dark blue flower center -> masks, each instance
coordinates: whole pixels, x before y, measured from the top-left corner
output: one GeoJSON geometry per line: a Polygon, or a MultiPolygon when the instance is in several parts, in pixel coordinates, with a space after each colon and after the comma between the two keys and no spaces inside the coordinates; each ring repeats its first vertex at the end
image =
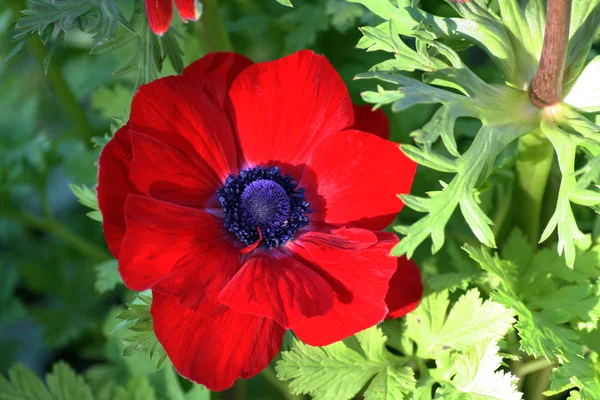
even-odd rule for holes
{"type": "Polygon", "coordinates": [[[224,227],[236,235],[239,240],[249,246],[257,244],[264,249],[269,249],[281,246],[293,238],[298,229],[307,225],[309,221],[306,214],[311,212],[309,205],[304,199],[304,188],[297,188],[298,184],[290,175],[283,175],[278,167],[255,167],[241,171],[238,176],[228,175],[224,186],[218,190],[217,195],[224,213],[224,227]]]}

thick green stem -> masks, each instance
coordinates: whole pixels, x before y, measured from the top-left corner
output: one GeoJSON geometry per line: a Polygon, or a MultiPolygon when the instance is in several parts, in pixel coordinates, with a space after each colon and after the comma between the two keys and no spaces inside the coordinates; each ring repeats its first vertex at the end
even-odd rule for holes
{"type": "Polygon", "coordinates": [[[44,219],[18,212],[20,213],[9,214],[8,217],[16,220],[25,225],[33,227],[42,230],[51,234],[62,240],[84,255],[95,261],[100,262],[111,258],[110,254],[105,250],[86,240],[70,230],[65,226],[53,220],[44,219]]]}
{"type": "MultiPolygon", "coordinates": [[[[91,139],[94,135],[94,132],[81,105],[73,93],[65,79],[59,67],[50,62],[47,70],[46,79],[51,90],[67,116],[70,120],[77,133],[85,142],[87,146],[92,147],[91,139]]],[[[38,62],[42,73],[44,69],[44,64],[48,51],[37,35],[29,39],[28,48],[38,62]]],[[[10,4],[18,17],[25,6],[25,0],[12,0],[10,4]]]]}
{"type": "Polygon", "coordinates": [[[516,369],[516,374],[519,378],[523,379],[525,376],[552,366],[552,364],[545,358],[537,358],[539,359],[534,359],[523,364],[519,366],[517,370],[516,369]]]}
{"type": "Polygon", "coordinates": [[[543,368],[527,376],[524,394],[524,398],[530,400],[543,400],[548,398],[542,394],[549,388],[550,384],[550,376],[552,372],[552,365],[543,368]]]}
{"type": "Polygon", "coordinates": [[[517,175],[516,180],[515,197],[513,214],[516,225],[525,233],[531,246],[535,249],[540,238],[540,230],[543,201],[549,175],[552,165],[554,154],[554,150],[551,143],[537,130],[519,139],[519,150],[516,168],[517,175]]]}
{"type": "Polygon", "coordinates": [[[198,24],[198,30],[202,39],[204,50],[206,53],[220,51],[232,51],[233,49],[229,37],[225,28],[222,16],[218,7],[217,0],[203,0],[203,10],[202,15],[198,24]]]}

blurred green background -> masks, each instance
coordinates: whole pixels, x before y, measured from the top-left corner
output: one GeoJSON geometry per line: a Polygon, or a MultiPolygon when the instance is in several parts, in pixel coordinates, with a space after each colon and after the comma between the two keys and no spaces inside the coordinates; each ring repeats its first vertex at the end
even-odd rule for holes
{"type": "MultiPolygon", "coordinates": [[[[70,189],[71,184],[95,188],[99,145],[110,137],[111,129],[126,120],[136,78],[135,73],[112,75],[128,61],[135,50],[133,42],[113,52],[91,55],[92,35],[73,27],[54,51],[45,76],[44,60],[48,50],[35,35],[10,61],[0,63],[0,369],[3,374],[18,361],[43,376],[57,360],[64,360],[87,379],[98,398],[112,399],[115,386],[132,386],[142,399],[160,398],[167,399],[178,398],[181,389],[188,390],[192,385],[177,376],[169,366],[154,374],[154,364],[145,353],[121,358],[123,331],[110,334],[117,321],[115,317],[134,296],[121,285],[114,285],[115,264],[106,248],[99,223],[85,215],[90,210],[80,204],[70,189]]],[[[355,75],[386,59],[386,55],[358,50],[355,46],[361,36],[358,26],[375,25],[380,21],[360,5],[340,0],[295,0],[293,9],[283,7],[273,0],[219,0],[219,10],[235,50],[257,61],[274,59],[303,48],[309,48],[328,57],[347,83],[354,102],[360,102],[360,91],[374,88],[373,81],[352,81],[355,75]]],[[[237,384],[230,391],[211,398],[260,399],[292,398],[270,370],[249,381],[237,384]]],[[[25,6],[22,0],[0,0],[0,56],[3,60],[16,46],[12,39],[15,24],[25,6]]],[[[414,107],[408,111],[391,116],[393,141],[408,142],[410,133],[429,119],[435,109],[428,105],[414,107]]],[[[175,15],[174,24],[186,65],[203,55],[200,24],[183,24],[175,15]]],[[[498,74],[483,54],[471,49],[466,55],[472,67],[489,81],[500,80],[498,74]]],[[[418,193],[435,186],[440,176],[420,169],[414,191],[418,193]]],[[[451,8],[441,1],[422,2],[422,7],[439,15],[451,15],[451,8]]],[[[117,1],[126,19],[130,18],[134,1],[117,1]]],[[[476,128],[466,119],[460,127],[467,141],[476,128]]],[[[174,68],[166,61],[160,76],[174,74],[174,68]]],[[[452,236],[471,233],[459,223],[452,236]]],[[[415,217],[408,211],[402,214],[408,220],[415,217]]],[[[436,269],[423,261],[423,268],[436,269]]],[[[199,393],[194,399],[207,398],[199,393]]]]}

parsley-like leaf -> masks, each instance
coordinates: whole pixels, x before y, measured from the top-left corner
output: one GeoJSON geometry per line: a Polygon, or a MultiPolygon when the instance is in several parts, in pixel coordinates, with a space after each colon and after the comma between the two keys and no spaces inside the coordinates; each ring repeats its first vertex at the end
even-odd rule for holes
{"type": "Polygon", "coordinates": [[[47,388],[43,383],[36,375],[21,364],[17,364],[8,371],[8,379],[0,374],[0,399],[54,400],[93,400],[93,396],[89,387],[82,378],[77,376],[69,366],[63,362],[59,362],[53,365],[52,372],[46,376],[46,380],[47,388]]]}
{"type": "Polygon", "coordinates": [[[374,327],[357,334],[347,340],[359,342],[350,345],[342,341],[323,347],[311,347],[295,339],[291,349],[282,353],[282,359],[277,364],[276,368],[279,379],[290,382],[290,390],[295,394],[308,393],[316,399],[331,400],[347,400],[352,398],[372,379],[365,392],[365,400],[382,400],[403,399],[405,395],[415,389],[416,384],[412,369],[403,365],[405,360],[390,353],[385,347],[386,339],[379,328],[374,327]]]}
{"type": "Polygon", "coordinates": [[[496,341],[490,339],[477,342],[459,354],[455,355],[453,362],[454,375],[451,381],[436,390],[435,400],[521,400],[523,395],[518,391],[516,383],[517,378],[509,373],[498,371],[502,362],[502,358],[498,353],[499,349],[496,341]]]}
{"type": "Polygon", "coordinates": [[[477,290],[473,289],[462,295],[449,312],[447,311],[450,304],[448,292],[434,293],[424,298],[418,308],[406,316],[407,326],[405,335],[417,343],[417,356],[426,359],[434,359],[451,350],[464,350],[476,341],[486,339],[498,339],[504,336],[514,322],[512,310],[492,301],[483,302],[477,290]]]}

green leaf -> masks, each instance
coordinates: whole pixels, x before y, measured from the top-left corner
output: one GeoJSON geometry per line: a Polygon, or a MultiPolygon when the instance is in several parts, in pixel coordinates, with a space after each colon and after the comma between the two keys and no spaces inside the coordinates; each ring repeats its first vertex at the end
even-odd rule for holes
{"type": "Polygon", "coordinates": [[[167,355],[162,346],[157,339],[153,329],[152,317],[150,313],[150,308],[152,299],[150,290],[145,292],[138,293],[135,300],[127,305],[128,309],[117,316],[117,318],[123,320],[113,329],[113,333],[118,330],[127,329],[128,333],[124,337],[123,341],[126,345],[122,352],[122,357],[127,357],[139,352],[148,353],[150,360],[155,360],[155,369],[158,370],[164,366],[167,359],[167,355]]]}
{"type": "Polygon", "coordinates": [[[102,263],[98,264],[95,268],[96,274],[96,278],[95,287],[98,292],[102,294],[114,289],[118,285],[123,283],[120,275],[118,269],[118,261],[113,259],[114,260],[108,260],[102,263]]]}
{"type": "Polygon", "coordinates": [[[116,33],[118,25],[120,25],[130,32],[133,32],[133,28],[122,14],[120,9],[115,0],[97,0],[98,4],[98,21],[96,26],[92,30],[94,33],[94,42],[97,44],[103,43],[114,37],[116,33]]]}
{"type": "Polygon", "coordinates": [[[89,188],[84,185],[78,186],[70,183],[70,188],[73,193],[78,199],[81,204],[85,206],[94,210],[94,211],[87,214],[90,218],[99,222],[102,222],[102,216],[100,212],[97,198],[96,193],[89,188]]]}
{"type": "Polygon", "coordinates": [[[293,7],[293,6],[290,0],[276,0],[278,3],[284,5],[284,6],[293,7]]]}
{"type": "Polygon", "coordinates": [[[357,19],[364,15],[362,7],[354,4],[350,4],[345,0],[329,0],[326,5],[326,12],[331,20],[331,25],[335,27],[340,32],[344,32],[353,27],[357,19]]]}
{"type": "MultiPolygon", "coordinates": [[[[136,34],[137,48],[131,60],[125,65],[113,73],[116,75],[122,75],[136,71],[137,75],[134,92],[142,85],[154,80],[158,78],[158,73],[162,68],[162,58],[160,46],[157,37],[153,33],[150,28],[145,11],[144,5],[141,0],[136,0],[134,4],[134,9],[131,21],[131,25],[134,29],[136,34]]],[[[177,50],[171,49],[174,56],[177,50]]]]}
{"type": "MultiPolygon", "coordinates": [[[[551,383],[550,388],[543,395],[551,396],[576,387],[580,389],[579,396],[583,399],[595,399],[600,391],[600,375],[596,369],[593,361],[588,358],[577,357],[553,370],[551,377],[551,383]]],[[[597,358],[597,355],[592,357],[597,358]]]]}
{"type": "Polygon", "coordinates": [[[128,382],[126,388],[120,388],[116,391],[114,399],[117,400],[155,400],[155,395],[154,390],[146,377],[142,375],[138,375],[128,382]]]}
{"type": "MultiPolygon", "coordinates": [[[[516,59],[514,63],[520,71],[522,79],[521,83],[526,84],[532,80],[535,75],[537,64],[541,54],[545,24],[545,10],[544,3],[540,0],[531,0],[524,3],[524,7],[518,2],[512,1],[502,2],[498,2],[503,23],[515,53],[516,59]]],[[[521,86],[522,89],[527,86],[521,86]]]]}
{"type": "Polygon", "coordinates": [[[178,43],[176,35],[172,29],[164,34],[161,38],[162,43],[164,52],[164,57],[168,58],[175,71],[180,74],[184,71],[183,51],[178,43]]]}
{"type": "Polygon", "coordinates": [[[93,400],[93,396],[89,387],[82,378],[77,376],[73,370],[64,362],[59,362],[53,365],[52,372],[46,376],[47,388],[36,375],[20,364],[12,367],[8,372],[8,379],[0,374],[0,400],[93,400]]]}
{"type": "Polygon", "coordinates": [[[585,246],[589,245],[589,238],[581,232],[578,226],[570,204],[570,197],[577,187],[577,182],[574,169],[575,159],[576,152],[579,140],[574,135],[570,135],[560,129],[555,122],[544,119],[541,124],[542,131],[552,143],[557,154],[562,176],[558,197],[557,205],[555,211],[543,232],[540,242],[546,240],[555,229],[558,229],[559,242],[558,243],[558,252],[560,256],[564,252],[567,265],[572,268],[575,260],[576,250],[576,246],[585,246]]]}
{"type": "Polygon", "coordinates": [[[369,400],[380,399],[384,400],[401,399],[416,388],[416,384],[412,369],[408,367],[403,367],[404,360],[390,353],[385,347],[386,339],[379,328],[374,327],[357,334],[352,338],[323,347],[311,347],[295,339],[291,350],[282,352],[282,359],[276,363],[277,377],[284,381],[289,381],[290,389],[294,394],[307,393],[316,399],[331,400],[347,400],[352,398],[372,379],[365,392],[365,399],[369,400]]]}
{"type": "Polygon", "coordinates": [[[310,46],[316,41],[318,33],[326,30],[329,25],[329,21],[323,5],[303,3],[296,9],[288,12],[281,17],[281,22],[289,27],[289,31],[284,37],[284,53],[291,53],[310,46]]]}
{"type": "Polygon", "coordinates": [[[131,90],[122,85],[118,84],[112,87],[102,86],[92,93],[91,98],[91,105],[93,109],[98,111],[103,118],[108,119],[128,120],[133,94],[131,90]]]}
{"type": "Polygon", "coordinates": [[[452,350],[462,350],[468,347],[475,341],[486,339],[498,339],[504,336],[514,322],[512,310],[492,301],[482,301],[477,290],[473,289],[465,293],[448,312],[450,303],[447,292],[433,293],[422,299],[418,308],[406,316],[407,326],[405,335],[417,343],[417,356],[426,359],[435,359],[452,350]]]}
{"type": "Polygon", "coordinates": [[[17,45],[7,58],[9,59],[20,50],[30,36],[38,34],[43,42],[49,45],[50,49],[48,55],[44,61],[44,70],[47,71],[48,64],[57,44],[63,37],[65,32],[76,26],[82,30],[93,33],[94,44],[98,45],[107,42],[115,36],[118,24],[132,32],[132,27],[124,18],[115,0],[64,0],[60,1],[42,0],[33,0],[29,2],[30,7],[22,11],[24,15],[17,24],[13,37],[13,41],[18,41],[17,45]]]}
{"type": "Polygon", "coordinates": [[[502,358],[498,353],[498,346],[496,340],[488,339],[477,342],[453,358],[453,367],[455,374],[451,381],[438,388],[435,393],[435,400],[522,400],[522,395],[517,388],[517,378],[511,374],[503,371],[498,371],[502,363],[502,358]]]}
{"type": "MultiPolygon", "coordinates": [[[[482,268],[499,279],[500,283],[497,288],[492,294],[492,298],[503,305],[514,309],[519,320],[515,326],[521,338],[521,349],[527,353],[536,357],[543,356],[551,360],[557,357],[568,360],[581,353],[581,348],[576,342],[577,336],[574,331],[562,325],[576,317],[594,321],[598,318],[596,308],[598,301],[589,284],[573,287],[569,286],[556,290],[554,286],[545,282],[543,276],[537,275],[534,285],[546,290],[530,290],[530,280],[526,278],[531,265],[542,262],[542,258],[538,258],[539,253],[545,255],[549,254],[556,259],[556,254],[552,252],[538,252],[532,259],[532,264],[524,266],[521,272],[516,265],[508,261],[499,259],[497,255],[491,256],[484,250],[465,245],[465,249],[473,259],[479,263],[482,268]],[[529,299],[526,304],[522,299],[529,299]]],[[[562,267],[566,269],[563,262],[562,267]]]]}
{"type": "Polygon", "coordinates": [[[573,3],[571,14],[571,24],[569,32],[569,48],[567,52],[567,57],[564,75],[564,83],[568,85],[576,78],[578,77],[587,59],[596,34],[600,31],[600,0],[581,0],[573,3]]]}

